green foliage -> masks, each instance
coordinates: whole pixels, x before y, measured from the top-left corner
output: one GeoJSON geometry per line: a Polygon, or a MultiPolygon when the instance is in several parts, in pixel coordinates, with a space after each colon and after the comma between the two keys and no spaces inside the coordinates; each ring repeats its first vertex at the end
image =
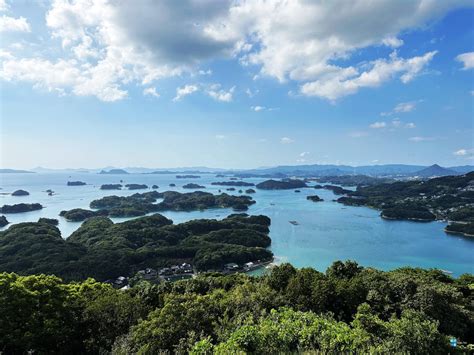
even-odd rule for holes
{"type": "Polygon", "coordinates": [[[446,225],[445,231],[449,233],[455,234],[459,234],[469,236],[471,237],[474,236],[474,222],[470,223],[452,223],[447,226],[446,225]]]}
{"type": "Polygon", "coordinates": [[[21,276],[6,273],[0,274],[0,302],[2,309],[0,320],[0,351],[7,353],[104,353],[127,354],[132,353],[151,354],[168,352],[201,354],[309,352],[334,353],[414,353],[418,354],[449,353],[448,336],[456,336],[459,341],[474,342],[474,310],[472,306],[474,275],[467,275],[454,279],[438,271],[407,268],[386,272],[362,268],[353,262],[336,262],[324,274],[309,268],[297,270],[287,263],[277,267],[267,276],[255,278],[244,275],[201,274],[196,278],[173,283],[165,282],[155,285],[141,282],[125,292],[90,279],[77,283],[64,283],[55,276],[21,276]]]}
{"type": "Polygon", "coordinates": [[[241,264],[251,261],[272,259],[272,253],[266,249],[272,242],[268,236],[270,221],[268,217],[234,214],[222,220],[195,220],[172,226],[172,221],[159,214],[115,224],[107,217],[90,217],[67,240],[63,240],[58,229],[53,225],[43,220],[37,223],[23,223],[14,225],[4,232],[0,232],[0,270],[25,274],[44,273],[57,275],[67,280],[80,280],[91,276],[100,281],[121,276],[131,276],[139,270],[149,267],[154,268],[190,261],[198,270],[221,270],[226,263],[233,262],[241,264]]]}
{"type": "Polygon", "coordinates": [[[270,179],[257,184],[256,186],[258,189],[269,190],[276,190],[289,189],[302,188],[307,187],[307,185],[304,181],[296,179],[284,179],[280,181],[278,180],[274,180],[270,179]]]}
{"type": "Polygon", "coordinates": [[[474,177],[474,171],[464,175],[456,176],[448,176],[426,180],[414,181],[399,181],[391,183],[383,183],[366,186],[359,186],[355,192],[348,192],[348,196],[341,197],[336,201],[348,205],[359,206],[363,205],[377,208],[382,210],[381,216],[391,219],[405,219],[425,221],[437,219],[448,219],[460,222],[472,222],[473,216],[474,193],[470,189],[470,184],[474,177]]]}
{"type": "Polygon", "coordinates": [[[6,213],[4,214],[13,213],[20,213],[40,210],[44,207],[39,203],[19,203],[21,204],[7,205],[3,205],[0,209],[0,213],[6,213]]]}
{"type": "Polygon", "coordinates": [[[65,218],[66,220],[75,222],[84,221],[84,220],[92,217],[101,216],[106,216],[110,213],[106,210],[93,211],[80,208],[76,208],[71,210],[66,211],[66,210],[61,211],[59,215],[65,218]]]}

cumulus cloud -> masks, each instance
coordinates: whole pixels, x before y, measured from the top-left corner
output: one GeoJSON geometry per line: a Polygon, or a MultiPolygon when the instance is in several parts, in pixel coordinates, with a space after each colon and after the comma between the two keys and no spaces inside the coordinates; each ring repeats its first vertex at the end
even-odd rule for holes
{"type": "MultiPolygon", "coordinates": [[[[3,32],[29,32],[31,31],[30,26],[26,18],[22,17],[17,18],[11,17],[4,15],[3,14],[0,18],[0,33],[3,32]]],[[[0,6],[2,5],[1,3],[0,6]]]]}
{"type": "Polygon", "coordinates": [[[195,85],[186,85],[182,87],[178,87],[176,91],[176,95],[173,99],[175,102],[180,100],[184,97],[193,93],[199,90],[199,88],[195,85]]]}
{"type": "Polygon", "coordinates": [[[473,69],[474,67],[474,52],[468,52],[461,54],[456,57],[456,60],[462,63],[463,65],[463,70],[473,69]]]}
{"type": "Polygon", "coordinates": [[[376,129],[385,128],[387,126],[386,122],[382,121],[377,121],[379,122],[375,122],[369,125],[370,128],[376,129]]]}
{"type": "MultiPolygon", "coordinates": [[[[102,100],[113,101],[127,97],[128,85],[133,84],[148,87],[160,79],[187,74],[209,74],[199,65],[218,59],[235,59],[240,63],[258,71],[256,78],[267,76],[275,78],[282,82],[292,80],[299,84],[300,94],[334,100],[357,92],[361,89],[377,87],[395,78],[406,84],[421,73],[435,55],[435,51],[403,59],[394,52],[389,58],[372,58],[368,63],[358,66],[334,64],[337,59],[349,59],[354,52],[373,46],[400,47],[404,42],[396,36],[408,29],[422,26],[456,8],[468,4],[468,0],[436,1],[415,0],[408,2],[381,0],[374,2],[353,2],[342,0],[323,2],[284,0],[267,1],[261,0],[234,0],[130,1],[53,0],[46,14],[46,24],[55,41],[46,42],[45,57],[2,59],[0,66],[0,76],[10,80],[27,81],[39,86],[77,95],[93,95],[102,100]],[[40,62],[43,70],[51,70],[45,75],[26,75],[22,67],[16,67],[10,62],[23,61],[40,62]],[[61,79],[62,73],[55,72],[63,67],[67,62],[68,78],[61,79]],[[5,74],[5,67],[9,67],[9,74],[5,74]],[[56,43],[62,44],[60,49],[55,47],[56,43]],[[373,17],[378,21],[366,21],[373,17]],[[11,72],[15,68],[20,72],[11,72]]],[[[15,26],[10,24],[12,18],[3,17],[4,28],[30,30],[26,19],[14,19],[15,26]]],[[[222,101],[230,100],[232,95],[216,92],[210,96],[222,101]]]]}
{"type": "Polygon", "coordinates": [[[156,90],[156,88],[152,87],[148,87],[143,90],[143,94],[146,96],[152,96],[158,98],[160,97],[160,95],[156,90]]]}
{"type": "Polygon", "coordinates": [[[452,153],[455,155],[458,156],[466,156],[468,153],[467,149],[460,149],[452,153]]]}
{"type": "Polygon", "coordinates": [[[219,134],[214,137],[218,140],[223,140],[227,137],[225,135],[219,134]]]}
{"type": "Polygon", "coordinates": [[[469,159],[469,160],[474,158],[474,148],[470,149],[466,149],[464,148],[453,152],[453,155],[457,157],[465,159],[469,159]]]}
{"type": "Polygon", "coordinates": [[[6,0],[0,0],[0,11],[4,11],[8,10],[8,3],[7,5],[6,0]]]}
{"type": "Polygon", "coordinates": [[[432,60],[437,51],[431,51],[423,55],[406,59],[398,57],[396,52],[392,52],[389,59],[378,59],[370,63],[371,68],[360,73],[356,67],[338,68],[333,67],[330,73],[326,74],[323,79],[318,80],[304,84],[301,88],[301,93],[308,96],[316,96],[328,99],[333,101],[341,97],[356,93],[362,88],[374,88],[379,86],[393,78],[398,77],[402,83],[407,83],[417,76],[422,69],[432,60]]]}
{"type": "Polygon", "coordinates": [[[289,144],[294,143],[294,140],[288,137],[283,137],[280,139],[280,143],[285,144],[289,144]]]}
{"type": "Polygon", "coordinates": [[[235,89],[235,86],[232,87],[227,91],[220,89],[220,85],[216,84],[218,85],[213,85],[208,91],[207,89],[207,94],[215,100],[223,102],[231,102],[233,98],[233,94],[235,89]]]}
{"type": "Polygon", "coordinates": [[[398,103],[391,111],[385,112],[381,112],[380,115],[383,116],[388,116],[392,115],[396,113],[398,114],[403,113],[407,113],[412,111],[415,110],[417,103],[424,101],[422,100],[417,100],[419,101],[414,101],[398,103]]]}
{"type": "Polygon", "coordinates": [[[396,105],[393,111],[397,113],[405,113],[410,112],[414,110],[416,106],[416,102],[412,101],[413,102],[408,102],[400,103],[396,105]]]}
{"type": "Polygon", "coordinates": [[[255,111],[256,112],[262,111],[266,109],[264,106],[260,106],[256,105],[258,106],[251,106],[251,110],[255,111]]]}
{"type": "Polygon", "coordinates": [[[407,128],[411,129],[416,128],[416,127],[415,123],[411,122],[405,124],[405,128],[407,128]]]}

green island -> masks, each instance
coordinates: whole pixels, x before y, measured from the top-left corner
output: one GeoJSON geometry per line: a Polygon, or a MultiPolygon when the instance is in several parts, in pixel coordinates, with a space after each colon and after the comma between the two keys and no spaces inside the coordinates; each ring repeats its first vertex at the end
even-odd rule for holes
{"type": "Polygon", "coordinates": [[[206,187],[198,184],[193,183],[189,183],[182,186],[184,187],[182,188],[187,189],[202,189],[206,187]]]}
{"type": "Polygon", "coordinates": [[[10,195],[15,196],[28,196],[29,194],[29,192],[25,190],[20,189],[15,191],[10,195]]]}
{"type": "Polygon", "coordinates": [[[470,222],[472,223],[451,223],[445,227],[445,231],[446,233],[463,235],[463,236],[470,237],[474,237],[474,223],[470,222]]]}
{"type": "Polygon", "coordinates": [[[44,207],[39,203],[19,203],[21,204],[7,205],[3,205],[0,209],[0,213],[8,214],[9,213],[21,213],[39,210],[40,210],[44,207]]]}
{"type": "Polygon", "coordinates": [[[176,178],[179,179],[196,179],[201,178],[201,176],[195,175],[176,175],[176,178]]]}
{"type": "Polygon", "coordinates": [[[86,185],[86,183],[82,181],[68,181],[67,184],[67,186],[81,186],[86,185]]]}
{"type": "Polygon", "coordinates": [[[247,194],[253,194],[257,192],[253,189],[251,187],[250,189],[246,189],[245,192],[247,194]]]}
{"type": "Polygon", "coordinates": [[[314,188],[317,189],[324,189],[332,191],[335,195],[344,195],[353,192],[352,190],[345,189],[339,186],[333,185],[315,185],[314,188]]]}
{"type": "Polygon", "coordinates": [[[84,221],[85,220],[92,217],[103,216],[108,216],[110,211],[104,210],[93,211],[80,208],[76,208],[74,209],[68,210],[64,210],[59,213],[59,216],[64,217],[67,221],[76,222],[84,221]]]}
{"type": "Polygon", "coordinates": [[[182,193],[174,191],[169,191],[161,193],[156,191],[141,193],[136,193],[130,196],[107,196],[100,199],[94,200],[89,204],[92,209],[107,210],[110,217],[128,217],[141,216],[149,213],[163,211],[183,211],[202,210],[214,208],[231,208],[236,211],[246,211],[250,205],[256,202],[249,196],[234,196],[223,193],[218,195],[206,192],[198,191],[187,193],[182,193]],[[154,203],[159,199],[163,200],[158,203],[154,203]]]}
{"type": "Polygon", "coordinates": [[[1,215],[0,218],[0,227],[3,227],[9,224],[9,222],[6,217],[6,216],[1,215]]]}
{"type": "Polygon", "coordinates": [[[39,273],[53,274],[68,280],[81,280],[90,277],[103,281],[112,278],[133,276],[140,269],[165,267],[183,263],[190,263],[196,271],[222,271],[226,263],[244,263],[271,260],[273,255],[267,248],[272,241],[268,238],[270,219],[264,216],[249,216],[245,214],[233,214],[222,220],[212,220],[202,219],[174,225],[172,221],[159,214],[152,215],[116,224],[106,217],[93,217],[88,219],[67,239],[63,239],[59,230],[50,220],[44,220],[14,224],[0,234],[0,270],[25,275],[39,273]]]}
{"type": "MultiPolygon", "coordinates": [[[[419,221],[425,221],[442,220],[459,222],[468,224],[474,222],[474,171],[464,175],[452,176],[447,176],[425,180],[401,181],[368,186],[360,186],[354,191],[347,192],[347,196],[340,197],[337,201],[346,205],[357,206],[367,206],[381,210],[381,217],[389,219],[395,219],[419,221]]],[[[445,230],[450,232],[450,227],[445,230]]]]}
{"type": "Polygon", "coordinates": [[[130,190],[147,189],[148,189],[148,186],[145,184],[127,184],[124,186],[130,190]]]}
{"type": "Polygon", "coordinates": [[[467,274],[455,279],[439,271],[405,267],[387,272],[361,267],[354,262],[336,261],[323,273],[310,268],[297,269],[289,264],[277,265],[267,276],[253,277],[239,273],[227,275],[212,273],[203,273],[192,279],[173,282],[163,281],[157,284],[142,280],[126,290],[118,289],[90,278],[80,282],[66,282],[57,277],[40,274],[22,276],[17,273],[0,272],[0,303],[2,307],[2,320],[0,324],[0,344],[3,353],[91,353],[136,354],[179,353],[202,354],[333,353],[422,354],[471,353],[474,340],[474,310],[472,304],[474,293],[474,275],[467,274]],[[450,348],[450,337],[455,337],[459,343],[456,349],[450,348]]]}
{"type": "Polygon", "coordinates": [[[116,174],[120,175],[123,174],[129,174],[128,172],[122,169],[112,169],[108,170],[102,170],[98,173],[103,175],[105,174],[116,175],[116,174]]]}
{"type": "Polygon", "coordinates": [[[317,195],[310,195],[312,196],[307,196],[306,199],[313,202],[318,202],[325,201],[317,195]]]}
{"type": "Polygon", "coordinates": [[[256,186],[258,189],[269,190],[278,190],[291,189],[308,187],[306,183],[302,180],[294,179],[290,179],[276,180],[270,179],[257,184],[256,186]]]}
{"type": "Polygon", "coordinates": [[[364,175],[341,175],[339,176],[325,176],[319,177],[315,180],[321,183],[327,183],[340,185],[347,186],[359,186],[359,185],[363,186],[394,182],[396,180],[389,178],[385,178],[375,177],[364,175]]]}
{"type": "Polygon", "coordinates": [[[121,184],[104,184],[99,188],[102,190],[121,190],[122,186],[121,184]]]}
{"type": "Polygon", "coordinates": [[[225,186],[229,186],[246,187],[255,186],[255,184],[242,181],[222,181],[220,182],[212,182],[211,185],[225,186]]]}

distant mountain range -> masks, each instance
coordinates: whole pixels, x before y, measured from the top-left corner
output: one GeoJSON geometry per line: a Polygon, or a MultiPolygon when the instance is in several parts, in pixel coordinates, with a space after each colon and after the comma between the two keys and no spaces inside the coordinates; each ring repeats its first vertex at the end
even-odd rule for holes
{"type": "Polygon", "coordinates": [[[143,173],[148,174],[166,174],[189,173],[202,174],[211,173],[230,174],[243,177],[258,176],[274,177],[297,176],[329,176],[352,175],[363,175],[385,177],[416,177],[425,178],[437,176],[442,176],[464,174],[474,170],[474,166],[470,165],[447,167],[442,167],[436,164],[430,166],[398,164],[374,165],[361,166],[337,165],[324,165],[315,164],[311,165],[305,165],[266,167],[265,168],[236,170],[202,167],[186,167],[170,169],[163,168],[151,169],[153,168],[130,167],[121,168],[109,167],[98,169],[51,169],[40,167],[35,168],[30,171],[25,170],[7,169],[0,169],[0,173],[30,173],[34,172],[43,173],[88,173],[111,174],[143,173]]]}

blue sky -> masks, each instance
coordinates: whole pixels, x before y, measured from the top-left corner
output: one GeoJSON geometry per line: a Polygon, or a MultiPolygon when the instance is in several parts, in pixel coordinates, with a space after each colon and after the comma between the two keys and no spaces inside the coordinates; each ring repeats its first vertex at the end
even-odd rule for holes
{"type": "Polygon", "coordinates": [[[273,165],[326,163],[360,165],[389,163],[463,165],[474,163],[474,9],[468,1],[353,1],[315,2],[295,1],[147,1],[7,1],[0,1],[1,166],[12,168],[130,166],[158,167],[201,166],[232,168],[248,168],[273,165]]]}

